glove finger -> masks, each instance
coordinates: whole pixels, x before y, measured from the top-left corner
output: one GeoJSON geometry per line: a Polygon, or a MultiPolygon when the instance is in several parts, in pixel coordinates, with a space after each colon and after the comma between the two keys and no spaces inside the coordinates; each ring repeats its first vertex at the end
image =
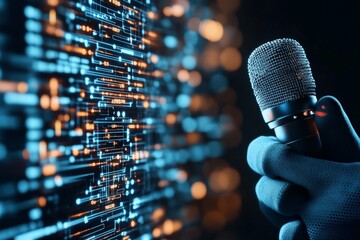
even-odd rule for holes
{"type": "Polygon", "coordinates": [[[320,183],[326,183],[327,175],[328,173],[323,169],[341,169],[343,164],[341,163],[318,159],[297,154],[287,146],[281,143],[274,137],[266,137],[262,136],[251,142],[248,148],[247,159],[249,166],[256,172],[262,175],[266,175],[274,179],[277,178],[281,178],[285,180],[304,187],[308,189],[313,188],[315,182],[319,188],[320,183]]]}
{"type": "Polygon", "coordinates": [[[279,180],[272,179],[265,176],[263,176],[258,182],[256,186],[256,193],[259,200],[268,207],[277,212],[283,215],[288,216],[294,215],[298,214],[305,203],[307,198],[307,193],[305,189],[301,187],[291,183],[279,180]]]}
{"type": "Polygon", "coordinates": [[[275,211],[269,207],[265,204],[260,201],[259,202],[259,207],[264,216],[273,224],[279,228],[288,222],[293,221],[294,221],[295,217],[285,216],[275,211]]]}
{"type": "Polygon", "coordinates": [[[325,96],[319,100],[316,106],[315,113],[316,113],[315,118],[319,131],[325,157],[332,160],[348,162],[356,162],[360,160],[360,141],[358,136],[352,126],[350,121],[338,100],[331,96],[325,96]]]}
{"type": "Polygon", "coordinates": [[[279,239],[282,240],[305,240],[309,239],[305,224],[300,220],[296,220],[296,221],[289,222],[282,226],[279,233],[279,239]]]}

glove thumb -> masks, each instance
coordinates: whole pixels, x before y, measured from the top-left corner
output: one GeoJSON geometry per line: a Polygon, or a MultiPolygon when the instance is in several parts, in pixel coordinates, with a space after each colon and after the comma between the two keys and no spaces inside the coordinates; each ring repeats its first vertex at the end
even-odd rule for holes
{"type": "Polygon", "coordinates": [[[356,162],[360,160],[360,143],[359,138],[352,126],[350,121],[338,100],[331,96],[325,96],[318,101],[315,108],[315,118],[319,131],[323,149],[324,157],[330,160],[345,162],[356,162]]]}

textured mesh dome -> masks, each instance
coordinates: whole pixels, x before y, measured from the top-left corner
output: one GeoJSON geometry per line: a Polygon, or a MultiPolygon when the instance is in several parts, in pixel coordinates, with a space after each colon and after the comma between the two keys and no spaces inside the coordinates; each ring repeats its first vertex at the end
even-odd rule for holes
{"type": "Polygon", "coordinates": [[[248,60],[248,71],[252,87],[257,101],[260,107],[261,111],[277,106],[285,102],[296,100],[311,95],[316,95],[315,88],[316,90],[315,82],[313,78],[309,62],[307,58],[304,50],[300,44],[296,41],[291,39],[279,39],[264,44],[255,49],[250,56],[248,60]]]}

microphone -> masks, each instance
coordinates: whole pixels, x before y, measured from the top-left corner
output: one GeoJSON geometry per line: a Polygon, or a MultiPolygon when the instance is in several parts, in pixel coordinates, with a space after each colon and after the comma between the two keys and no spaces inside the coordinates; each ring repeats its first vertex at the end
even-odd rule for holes
{"type": "Polygon", "coordinates": [[[270,129],[274,129],[275,134],[278,140],[286,144],[295,151],[308,156],[317,157],[321,156],[322,148],[318,130],[315,122],[315,118],[314,108],[317,101],[316,94],[316,86],[311,71],[310,64],[302,47],[296,40],[284,38],[268,42],[255,49],[251,54],[248,60],[248,73],[255,97],[260,108],[263,118],[268,125],[270,129]]]}

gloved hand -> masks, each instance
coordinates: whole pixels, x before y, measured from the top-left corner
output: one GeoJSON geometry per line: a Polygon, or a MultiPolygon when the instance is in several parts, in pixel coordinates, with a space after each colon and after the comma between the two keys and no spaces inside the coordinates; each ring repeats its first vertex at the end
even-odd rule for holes
{"type": "Polygon", "coordinates": [[[318,126],[324,153],[324,159],[318,159],[301,155],[296,153],[273,137],[260,137],[254,140],[249,146],[247,155],[248,163],[255,172],[263,175],[256,186],[256,192],[262,210],[275,224],[282,225],[279,236],[280,239],[312,239],[321,240],[360,239],[360,141],[340,103],[334,97],[324,97],[318,101],[316,108],[316,115],[315,119],[318,126]]]}

